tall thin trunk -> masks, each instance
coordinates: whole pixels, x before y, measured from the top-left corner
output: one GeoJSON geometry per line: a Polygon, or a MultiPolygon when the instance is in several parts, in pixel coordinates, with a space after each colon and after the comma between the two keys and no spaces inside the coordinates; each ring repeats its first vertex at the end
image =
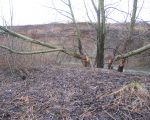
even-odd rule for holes
{"type": "Polygon", "coordinates": [[[128,47],[132,44],[133,40],[132,38],[134,30],[136,19],[137,6],[138,0],[134,0],[133,5],[132,14],[129,28],[129,34],[127,39],[124,45],[123,51],[126,51],[127,50],[127,46],[128,47]]]}
{"type": "Polygon", "coordinates": [[[99,0],[98,2],[97,17],[97,25],[98,23],[97,28],[97,53],[96,57],[97,67],[99,68],[103,68],[104,66],[104,48],[105,34],[105,15],[104,4],[104,0],[99,0]]]}
{"type": "Polygon", "coordinates": [[[73,23],[75,24],[76,34],[78,45],[79,52],[82,56],[83,54],[83,50],[81,40],[80,31],[79,27],[76,22],[76,21],[72,7],[71,2],[72,1],[68,0],[68,4],[71,14],[73,23]]]}
{"type": "Polygon", "coordinates": [[[129,40],[132,41],[132,38],[135,24],[136,20],[136,16],[137,8],[137,1],[139,0],[134,0],[132,13],[130,27],[129,36],[129,40]]]}

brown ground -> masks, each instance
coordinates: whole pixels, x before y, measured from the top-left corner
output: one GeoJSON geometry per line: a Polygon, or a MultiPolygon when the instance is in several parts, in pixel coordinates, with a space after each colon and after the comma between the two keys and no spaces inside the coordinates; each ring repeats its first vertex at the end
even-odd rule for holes
{"type": "Polygon", "coordinates": [[[53,66],[49,65],[34,69],[30,69],[19,72],[18,70],[14,70],[12,75],[10,69],[0,69],[0,120],[136,120],[149,120],[150,116],[150,75],[143,74],[139,73],[134,74],[128,73],[120,73],[103,69],[95,69],[72,67],[61,67],[53,66]],[[27,77],[25,80],[21,79],[20,75],[23,71],[27,77]]]}

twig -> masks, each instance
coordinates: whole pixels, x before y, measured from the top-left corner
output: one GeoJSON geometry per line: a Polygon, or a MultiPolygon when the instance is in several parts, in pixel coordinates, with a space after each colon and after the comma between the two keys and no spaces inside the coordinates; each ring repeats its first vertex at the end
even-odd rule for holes
{"type": "Polygon", "coordinates": [[[114,120],[116,120],[108,111],[104,110],[104,112],[108,115],[114,120]]]}

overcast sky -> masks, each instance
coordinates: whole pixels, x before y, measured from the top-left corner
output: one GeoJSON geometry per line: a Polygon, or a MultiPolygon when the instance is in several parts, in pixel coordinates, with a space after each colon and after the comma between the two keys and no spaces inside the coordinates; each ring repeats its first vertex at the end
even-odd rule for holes
{"type": "MultiPolygon", "coordinates": [[[[10,25],[10,13],[12,13],[10,8],[13,7],[13,25],[18,25],[37,24],[41,24],[55,22],[69,22],[71,21],[67,18],[61,15],[54,10],[50,8],[47,7],[49,6],[54,7],[65,10],[68,10],[67,6],[66,6],[59,0],[0,0],[0,25],[4,25],[2,24],[6,23],[9,25],[10,25]]],[[[115,7],[120,10],[128,12],[128,11],[131,12],[131,11],[133,0],[105,0],[105,5],[111,7],[115,7]],[[113,5],[109,5],[112,4],[114,4],[113,5]],[[129,3],[127,2],[130,1],[129,3]],[[115,4],[112,3],[117,3],[115,4]]],[[[75,16],[78,22],[79,21],[85,21],[89,20],[87,18],[86,12],[84,8],[83,0],[71,0],[74,12],[75,12],[75,16]]],[[[127,15],[120,12],[116,10],[111,9],[107,9],[106,14],[110,18],[114,19],[115,20],[108,19],[107,22],[115,22],[114,20],[121,22],[124,22],[127,16],[127,15]]],[[[141,19],[145,21],[150,21],[150,7],[149,9],[150,4],[150,0],[144,0],[143,9],[142,9],[138,18],[139,21],[141,19]]],[[[92,20],[94,21],[94,11],[90,1],[92,0],[85,0],[87,6],[89,10],[89,14],[92,20]]],[[[143,0],[139,0],[137,13],[139,12],[143,2],[143,0]]],[[[130,16],[128,16],[128,19],[130,19],[130,16]]],[[[66,1],[68,0],[63,0],[66,1]]]]}

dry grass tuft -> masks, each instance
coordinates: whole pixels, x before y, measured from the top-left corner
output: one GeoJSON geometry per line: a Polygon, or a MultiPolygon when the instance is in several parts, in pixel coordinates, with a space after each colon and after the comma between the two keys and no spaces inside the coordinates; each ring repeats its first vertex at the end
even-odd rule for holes
{"type": "MultiPolygon", "coordinates": [[[[128,113],[139,113],[140,115],[141,110],[145,107],[147,107],[147,109],[150,109],[147,105],[148,105],[150,99],[150,95],[144,84],[134,81],[136,82],[132,82],[116,90],[114,90],[110,93],[107,93],[101,96],[97,96],[97,101],[99,101],[99,102],[104,100],[104,101],[109,99],[110,101],[105,104],[101,106],[97,106],[97,107],[93,109],[93,106],[91,106],[87,109],[85,110],[81,116],[81,118],[89,117],[89,116],[93,115],[93,113],[100,110],[103,111],[104,114],[106,114],[112,119],[116,120],[114,116],[116,115],[114,113],[118,111],[128,111],[128,113]]],[[[126,112],[122,114],[127,117],[124,118],[126,119],[132,119],[131,115],[130,117],[126,112]]]]}

